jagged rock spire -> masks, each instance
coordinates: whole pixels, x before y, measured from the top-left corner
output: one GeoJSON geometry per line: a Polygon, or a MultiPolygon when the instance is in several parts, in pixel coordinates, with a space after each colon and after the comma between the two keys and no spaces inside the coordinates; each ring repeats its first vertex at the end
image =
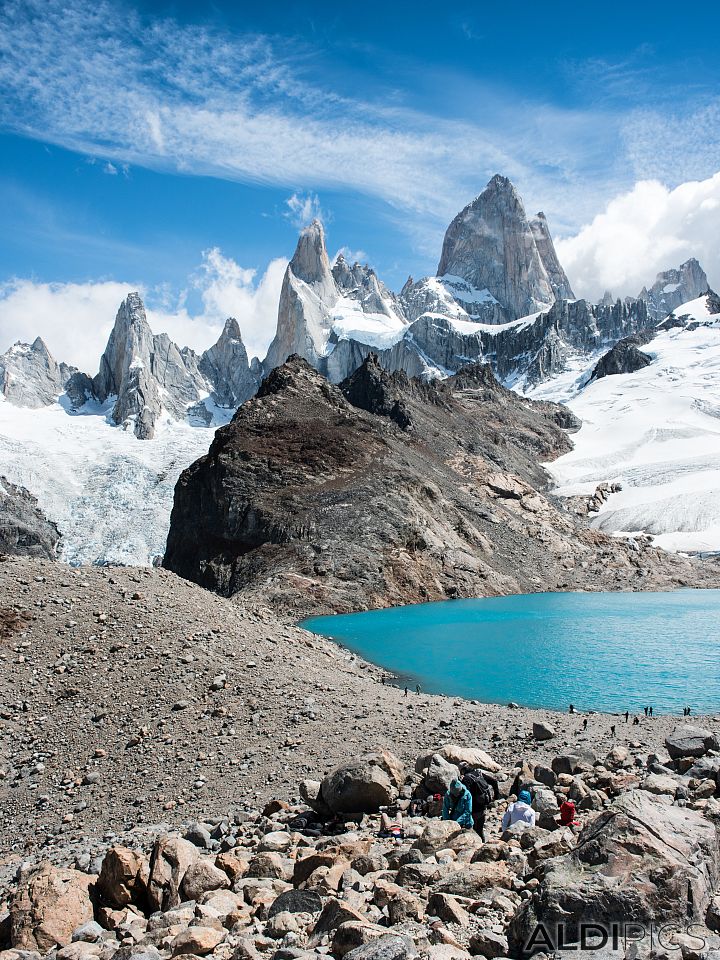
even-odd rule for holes
{"type": "Polygon", "coordinates": [[[441,277],[449,275],[461,278],[478,291],[487,290],[505,311],[505,319],[511,320],[551,306],[556,298],[552,280],[536,241],[536,232],[539,236],[557,285],[570,287],[558,263],[546,223],[539,222],[534,231],[526,215],[522,201],[510,180],[502,175],[495,175],[482,193],[456,216],[446,232],[437,273],[441,277]]]}

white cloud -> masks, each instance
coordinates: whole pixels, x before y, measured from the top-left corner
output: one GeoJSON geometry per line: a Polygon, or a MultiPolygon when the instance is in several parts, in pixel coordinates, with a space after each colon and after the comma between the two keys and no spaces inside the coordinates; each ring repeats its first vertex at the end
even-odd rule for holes
{"type": "Polygon", "coordinates": [[[305,227],[315,219],[327,224],[329,218],[322,208],[318,196],[312,192],[305,194],[295,192],[285,202],[288,209],[284,215],[298,230],[305,227]]]}
{"type": "Polygon", "coordinates": [[[352,249],[347,246],[342,246],[335,254],[331,261],[334,265],[340,255],[351,265],[357,262],[358,263],[364,264],[368,263],[368,255],[363,249],[352,249]]]}
{"type": "Polygon", "coordinates": [[[629,191],[614,198],[600,214],[574,236],[557,240],[556,245],[559,257],[578,296],[596,299],[608,288],[616,296],[637,295],[642,287],[653,283],[656,273],[678,265],[689,257],[696,257],[707,272],[710,285],[717,290],[720,285],[720,171],[708,179],[683,183],[674,189],[669,189],[658,181],[640,181],[629,191]]]}
{"type": "Polygon", "coordinates": [[[202,265],[187,283],[199,295],[202,306],[197,312],[187,308],[187,291],[175,293],[165,288],[146,290],[142,284],[105,281],[82,283],[41,283],[26,279],[16,279],[0,284],[0,354],[17,340],[30,341],[41,335],[56,359],[73,365],[92,375],[96,372],[120,303],[131,290],[138,290],[145,299],[149,324],[155,333],[166,332],[181,346],[187,345],[200,353],[216,340],[227,317],[232,315],[238,320],[249,355],[263,356],[275,332],[280,289],[287,259],[274,259],[256,282],[256,270],[243,268],[214,248],[203,254],[202,265]]]}

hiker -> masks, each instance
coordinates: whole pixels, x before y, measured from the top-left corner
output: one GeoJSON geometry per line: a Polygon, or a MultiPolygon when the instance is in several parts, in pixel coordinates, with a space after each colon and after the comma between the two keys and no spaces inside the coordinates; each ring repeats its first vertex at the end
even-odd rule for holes
{"type": "Polygon", "coordinates": [[[573,704],[571,703],[569,706],[569,713],[572,714],[575,712],[575,708],[573,704]]]}
{"type": "Polygon", "coordinates": [[[560,807],[560,824],[563,826],[570,827],[579,825],[579,821],[576,820],[576,810],[575,803],[571,800],[564,800],[560,807]]]}
{"type": "Polygon", "coordinates": [[[421,689],[420,684],[416,684],[416,694],[420,695],[421,689]]]}
{"type": "Polygon", "coordinates": [[[381,681],[382,685],[385,685],[386,681],[384,673],[381,677],[381,681]]]}
{"type": "Polygon", "coordinates": [[[473,768],[466,763],[461,765],[461,781],[471,794],[472,800],[472,814],[474,829],[484,842],[486,837],[484,833],[486,813],[491,804],[499,799],[500,795],[498,782],[496,778],[488,773],[477,768],[473,768]]]}
{"type": "Polygon", "coordinates": [[[625,717],[625,722],[628,723],[629,719],[629,711],[626,711],[624,715],[625,717]]]}
{"type": "Polygon", "coordinates": [[[377,835],[382,838],[392,838],[398,840],[404,839],[404,830],[402,820],[402,814],[396,806],[381,808],[380,829],[377,835]]]}
{"type": "Polygon", "coordinates": [[[408,688],[409,687],[405,686],[404,691],[404,696],[407,697],[408,695],[408,688]]]}
{"type": "Polygon", "coordinates": [[[517,801],[509,805],[502,819],[502,830],[503,832],[515,823],[520,822],[524,823],[531,827],[535,827],[535,820],[536,816],[535,812],[532,808],[532,799],[529,791],[525,789],[519,791],[518,797],[517,801]]]}
{"type": "Polygon", "coordinates": [[[636,715],[633,719],[633,725],[639,725],[640,723],[640,721],[638,717],[636,715]]]}
{"type": "Polygon", "coordinates": [[[583,723],[583,731],[586,731],[587,729],[588,723],[588,719],[586,718],[584,718],[583,723]]]}
{"type": "Polygon", "coordinates": [[[610,728],[610,732],[612,737],[615,737],[616,733],[616,725],[612,724],[610,728]]]}
{"type": "Polygon", "coordinates": [[[472,797],[467,787],[458,779],[453,779],[444,796],[442,814],[442,820],[446,821],[451,820],[468,829],[474,828],[472,812],[472,797]]]}
{"type": "Polygon", "coordinates": [[[653,715],[653,708],[651,705],[649,708],[649,717],[652,717],[653,715]]]}
{"type": "Polygon", "coordinates": [[[644,708],[644,713],[647,718],[648,715],[648,709],[649,709],[646,705],[644,708]]]}

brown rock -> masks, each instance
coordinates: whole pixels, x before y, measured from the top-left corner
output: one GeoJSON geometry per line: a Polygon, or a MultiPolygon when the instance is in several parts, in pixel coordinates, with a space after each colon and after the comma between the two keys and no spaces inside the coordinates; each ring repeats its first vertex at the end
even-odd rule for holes
{"type": "Polygon", "coordinates": [[[200,855],[197,846],[181,838],[164,835],[157,840],[153,848],[150,861],[150,871],[148,885],[148,898],[151,909],[166,911],[180,902],[179,890],[187,868],[198,859],[200,855]]]}
{"type": "Polygon", "coordinates": [[[429,915],[438,917],[442,922],[457,924],[464,927],[468,925],[469,917],[467,912],[460,904],[455,897],[442,893],[434,892],[429,896],[427,911],[429,915]]]}
{"type": "Polygon", "coordinates": [[[10,939],[12,947],[27,950],[36,950],[43,954],[55,947],[69,942],[74,929],[93,919],[93,910],[90,898],[90,890],[93,885],[93,878],[78,871],[55,867],[44,861],[20,886],[10,908],[10,939]]]}
{"type": "Polygon", "coordinates": [[[197,956],[203,956],[211,953],[225,937],[225,932],[212,927],[198,926],[191,926],[179,933],[171,943],[172,956],[191,954],[197,956]]]}
{"type": "Polygon", "coordinates": [[[207,892],[228,888],[230,884],[227,874],[206,858],[200,858],[189,865],[184,875],[180,889],[182,899],[199,901],[207,892]]]}
{"type": "Polygon", "coordinates": [[[486,889],[495,887],[510,888],[512,884],[513,876],[504,862],[490,863],[480,863],[476,862],[469,865],[436,883],[433,892],[446,893],[473,899],[478,899],[486,889]]]}
{"type": "Polygon", "coordinates": [[[105,854],[96,886],[97,893],[103,903],[113,908],[120,909],[132,903],[143,906],[147,895],[147,883],[149,871],[148,864],[144,857],[126,847],[113,845],[105,854]]]}

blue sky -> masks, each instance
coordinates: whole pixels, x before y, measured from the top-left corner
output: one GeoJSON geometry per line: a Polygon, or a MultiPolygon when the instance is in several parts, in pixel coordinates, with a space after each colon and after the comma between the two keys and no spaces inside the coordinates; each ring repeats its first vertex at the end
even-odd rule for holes
{"type": "Polygon", "coordinates": [[[712,38],[720,33],[720,12],[713,4],[688,17],[671,3],[581,5],[574,3],[337,4],[161,3],[131,4],[110,0],[0,1],[0,200],[5,228],[0,232],[0,281],[11,294],[20,280],[41,284],[134,283],[166,314],[207,315],[208,285],[227,281],[227,269],[209,279],[207,251],[216,249],[241,271],[238,286],[252,294],[273,259],[291,256],[302,219],[316,213],[325,220],[331,254],[343,247],[369,261],[393,288],[435,269],[445,226],[497,171],[512,177],[531,212],[544,208],[581,285],[627,287],[692,253],[696,235],[700,254],[710,244],[720,183],[688,196],[671,192],[691,181],[709,181],[720,170],[720,84],[712,38]],[[613,242],[602,217],[625,195],[624,217],[635,217],[638,231],[657,235],[637,264],[624,255],[616,265],[596,247],[613,242]],[[637,182],[657,179],[664,193],[638,195],[637,182]],[[687,225],[694,203],[703,210],[701,224],[687,225]],[[572,242],[586,224],[594,231],[572,242]]]}

